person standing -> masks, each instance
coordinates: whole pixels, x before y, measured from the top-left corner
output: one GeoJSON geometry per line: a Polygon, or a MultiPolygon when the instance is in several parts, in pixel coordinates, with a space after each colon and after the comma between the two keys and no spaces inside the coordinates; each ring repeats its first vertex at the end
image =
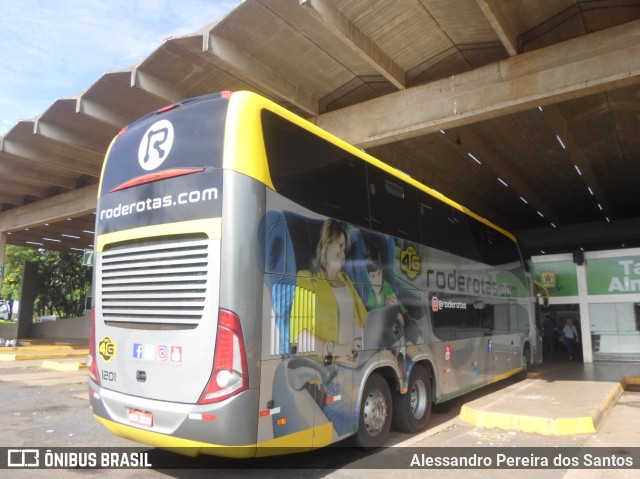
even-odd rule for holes
{"type": "Polygon", "coordinates": [[[573,360],[573,354],[575,346],[579,341],[578,332],[574,324],[572,319],[567,319],[566,323],[563,329],[563,333],[565,340],[565,342],[569,356],[569,360],[573,360]]]}

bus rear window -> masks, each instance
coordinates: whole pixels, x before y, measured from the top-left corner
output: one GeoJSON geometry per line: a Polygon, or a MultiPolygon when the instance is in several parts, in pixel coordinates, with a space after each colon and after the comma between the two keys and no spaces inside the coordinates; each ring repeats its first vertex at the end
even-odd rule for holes
{"type": "Polygon", "coordinates": [[[221,168],[223,147],[224,129],[228,100],[218,95],[209,95],[181,103],[170,109],[162,109],[131,124],[115,140],[108,155],[103,180],[100,196],[104,195],[135,178],[141,178],[151,174],[183,168],[221,168]]]}

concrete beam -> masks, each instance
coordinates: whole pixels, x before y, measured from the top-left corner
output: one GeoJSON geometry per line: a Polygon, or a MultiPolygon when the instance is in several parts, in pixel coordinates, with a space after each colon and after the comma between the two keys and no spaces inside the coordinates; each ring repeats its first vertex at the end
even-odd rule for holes
{"type": "Polygon", "coordinates": [[[544,228],[521,230],[516,232],[516,236],[527,246],[531,248],[544,248],[564,246],[573,246],[584,244],[619,242],[623,243],[627,241],[637,243],[640,226],[640,217],[631,219],[617,220],[613,223],[599,222],[568,225],[555,229],[551,228],[544,228]]]}
{"type": "Polygon", "coordinates": [[[100,142],[87,137],[86,135],[78,134],[48,122],[36,119],[34,123],[34,128],[33,133],[44,137],[76,148],[80,148],[91,154],[101,157],[104,155],[105,145],[100,142]]]}
{"type": "Polygon", "coordinates": [[[90,213],[95,210],[97,202],[98,185],[92,185],[31,203],[27,205],[0,213],[0,232],[13,232],[61,220],[70,217],[78,216],[90,213]]]}
{"type": "Polygon", "coordinates": [[[585,182],[585,188],[590,187],[598,203],[603,209],[603,214],[610,218],[611,212],[606,200],[607,196],[599,176],[593,170],[590,163],[580,148],[576,139],[569,128],[565,119],[555,106],[548,106],[543,109],[543,114],[553,130],[557,133],[563,144],[567,154],[572,162],[578,169],[585,182]]]}
{"type": "Polygon", "coordinates": [[[329,2],[325,0],[300,0],[300,4],[308,9],[326,28],[343,41],[345,45],[357,54],[370,65],[378,71],[400,90],[407,88],[407,73],[373,41],[366,35],[352,22],[329,2]]]}
{"type": "Polygon", "coordinates": [[[11,140],[5,138],[0,147],[0,151],[18,157],[22,157],[36,162],[76,173],[97,177],[100,173],[100,167],[88,164],[79,160],[61,156],[53,153],[27,146],[22,142],[11,140]]]}
{"type": "Polygon", "coordinates": [[[424,85],[411,88],[318,116],[315,120],[317,125],[362,148],[374,146],[410,138],[530,109],[542,105],[546,105],[640,83],[640,20],[631,22],[497,62],[472,71],[424,85]]]}
{"type": "Polygon", "coordinates": [[[176,86],[170,84],[150,74],[145,72],[138,67],[135,67],[131,73],[131,87],[138,88],[148,92],[160,98],[165,99],[169,103],[177,101],[185,96],[177,90],[176,86]]]}
{"type": "Polygon", "coordinates": [[[67,189],[75,189],[77,186],[76,181],[71,177],[55,173],[41,171],[37,169],[25,168],[25,166],[11,160],[11,157],[7,155],[0,155],[2,159],[2,164],[0,164],[0,178],[9,177],[18,179],[26,184],[48,188],[52,185],[67,189]]]}
{"type": "Polygon", "coordinates": [[[318,101],[290,80],[280,75],[272,69],[252,58],[245,52],[226,40],[211,32],[203,36],[203,50],[215,57],[215,62],[221,62],[228,73],[251,85],[254,85],[264,92],[275,97],[291,103],[309,115],[317,115],[319,111],[318,101]]]}
{"type": "Polygon", "coordinates": [[[8,193],[5,191],[0,191],[0,203],[5,203],[16,206],[24,204],[24,195],[17,194],[13,193],[8,193]]]}
{"type": "Polygon", "coordinates": [[[535,188],[531,185],[504,159],[491,150],[490,146],[485,143],[467,127],[463,127],[455,131],[455,138],[448,134],[440,136],[451,142],[454,148],[460,150],[463,156],[471,152],[481,160],[484,165],[492,170],[496,177],[496,182],[499,177],[519,196],[524,197],[531,208],[544,215],[547,220],[555,224],[559,224],[559,215],[557,209],[559,205],[553,205],[537,192],[535,188]]]}
{"type": "Polygon", "coordinates": [[[514,56],[518,54],[519,50],[518,45],[518,33],[512,24],[508,15],[503,10],[503,3],[499,0],[476,0],[478,4],[510,56],[514,56]]]}
{"type": "Polygon", "coordinates": [[[81,113],[94,118],[101,122],[117,128],[121,128],[127,125],[131,122],[131,119],[126,117],[104,105],[98,103],[92,100],[85,99],[81,97],[78,97],[76,107],[76,113],[81,113]]]}

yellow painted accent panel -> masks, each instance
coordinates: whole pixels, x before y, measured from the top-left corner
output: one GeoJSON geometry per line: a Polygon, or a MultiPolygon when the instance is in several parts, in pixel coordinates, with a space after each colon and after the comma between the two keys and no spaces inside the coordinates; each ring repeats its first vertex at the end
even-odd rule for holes
{"type": "Polygon", "coordinates": [[[258,444],[257,458],[276,454],[282,454],[298,452],[324,447],[333,443],[333,423],[326,423],[316,427],[296,432],[282,437],[262,442],[258,444]]]}
{"type": "Polygon", "coordinates": [[[100,193],[102,190],[102,185],[107,162],[109,158],[110,153],[113,146],[118,137],[118,135],[116,135],[111,141],[105,155],[100,176],[99,186],[98,191],[98,198],[100,198],[100,193]]]}
{"type": "Polygon", "coordinates": [[[225,133],[223,160],[223,168],[233,170],[251,177],[274,189],[269,172],[264,145],[260,113],[269,101],[251,92],[240,91],[232,94],[228,109],[225,133]]]}
{"type": "Polygon", "coordinates": [[[284,454],[296,452],[303,452],[307,450],[311,450],[311,445],[313,441],[313,428],[304,430],[281,437],[259,443],[256,455],[258,457],[262,457],[271,456],[275,454],[284,454]]]}
{"type": "Polygon", "coordinates": [[[96,242],[96,252],[101,253],[107,244],[142,238],[194,233],[205,233],[209,239],[220,239],[222,224],[221,218],[197,220],[176,223],[172,223],[135,228],[112,233],[104,234],[97,237],[96,242]]]}
{"type": "Polygon", "coordinates": [[[325,424],[315,427],[315,437],[314,448],[324,447],[333,443],[333,423],[325,423],[325,424]]]}

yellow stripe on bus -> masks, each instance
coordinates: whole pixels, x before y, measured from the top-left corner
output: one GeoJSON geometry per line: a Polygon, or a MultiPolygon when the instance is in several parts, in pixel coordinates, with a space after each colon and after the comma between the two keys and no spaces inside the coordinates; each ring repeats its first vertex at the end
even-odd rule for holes
{"type": "Polygon", "coordinates": [[[141,443],[193,457],[200,454],[211,455],[233,458],[247,458],[274,455],[277,449],[278,454],[289,452],[301,452],[306,449],[311,450],[311,446],[305,447],[313,443],[313,448],[324,447],[332,443],[333,428],[332,423],[327,423],[278,438],[251,445],[237,446],[225,446],[186,439],[141,429],[135,427],[122,424],[94,415],[94,418],[113,434],[141,443]]]}
{"type": "Polygon", "coordinates": [[[175,235],[177,231],[181,234],[202,233],[206,234],[209,239],[221,239],[221,218],[195,220],[177,223],[172,223],[135,228],[101,235],[96,238],[96,252],[101,253],[107,244],[131,240],[152,237],[175,235]]]}

